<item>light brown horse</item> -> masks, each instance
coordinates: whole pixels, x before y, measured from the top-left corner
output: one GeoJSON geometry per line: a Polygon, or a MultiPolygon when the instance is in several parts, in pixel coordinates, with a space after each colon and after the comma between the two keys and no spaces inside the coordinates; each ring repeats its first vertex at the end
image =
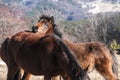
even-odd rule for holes
{"type": "MultiPolygon", "coordinates": [[[[87,68],[89,66],[87,73],[88,71],[88,73],[92,71],[94,69],[95,69],[107,80],[117,80],[118,73],[117,70],[118,70],[117,65],[117,60],[114,54],[104,43],[98,42],[90,42],[78,43],[74,43],[70,41],[63,39],[64,43],[69,47],[79,61],[80,64],[83,69],[87,68]]],[[[38,29],[34,29],[33,27],[33,31],[35,32],[39,32],[40,30],[39,24],[39,21],[36,26],[34,27],[38,29]]],[[[42,19],[38,20],[40,21],[42,19]]]]}
{"type": "Polygon", "coordinates": [[[78,43],[73,43],[69,41],[65,40],[64,41],[69,48],[74,52],[76,57],[79,61],[81,66],[83,69],[87,67],[89,64],[88,72],[90,72],[94,69],[95,69],[107,80],[117,80],[117,77],[118,73],[117,75],[118,71],[117,73],[118,68],[117,67],[116,58],[113,52],[108,49],[105,45],[106,44],[104,44],[100,42],[94,42],[78,43]]]}
{"type": "MultiPolygon", "coordinates": [[[[3,42],[3,46],[1,48],[1,52],[8,54],[4,60],[4,62],[5,60],[8,68],[8,71],[7,80],[18,80],[18,75],[21,68],[26,72],[29,72],[35,75],[44,75],[45,80],[51,80],[51,77],[59,74],[63,76],[63,78],[66,78],[65,74],[69,75],[69,79],[72,80],[86,80],[86,75],[84,71],[81,68],[74,57],[70,52],[69,50],[63,42],[58,38],[54,37],[51,33],[50,29],[46,30],[47,29],[43,29],[47,31],[43,34],[44,33],[35,33],[37,34],[30,32],[26,31],[20,32],[14,35],[11,39],[7,40],[7,39],[3,42]],[[6,50],[3,48],[6,48],[7,52],[3,51],[6,50]],[[4,46],[5,45],[7,46],[4,46]]],[[[46,26],[46,21],[41,21],[41,26],[46,26]]],[[[49,22],[50,23],[48,27],[49,27],[51,23],[51,19],[49,22]]]]}

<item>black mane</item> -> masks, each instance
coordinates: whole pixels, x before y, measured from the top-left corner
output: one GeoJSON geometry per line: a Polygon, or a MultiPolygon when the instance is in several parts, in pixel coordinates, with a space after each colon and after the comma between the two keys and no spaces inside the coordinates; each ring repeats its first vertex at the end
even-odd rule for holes
{"type": "MultiPolygon", "coordinates": [[[[41,15],[38,21],[39,22],[43,19],[50,21],[51,17],[52,16],[45,15],[41,15]]],[[[53,22],[54,24],[54,21],[53,22]]]]}

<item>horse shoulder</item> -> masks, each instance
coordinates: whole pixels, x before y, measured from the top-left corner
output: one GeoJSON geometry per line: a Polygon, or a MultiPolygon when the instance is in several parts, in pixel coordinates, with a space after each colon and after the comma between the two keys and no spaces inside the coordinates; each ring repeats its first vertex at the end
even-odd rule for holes
{"type": "Polygon", "coordinates": [[[45,46],[47,50],[50,53],[53,51],[54,48],[55,48],[57,43],[53,37],[47,36],[43,37],[39,40],[40,43],[42,46],[45,46]],[[43,39],[42,38],[43,38],[43,39]],[[41,40],[42,39],[42,40],[41,40]]]}

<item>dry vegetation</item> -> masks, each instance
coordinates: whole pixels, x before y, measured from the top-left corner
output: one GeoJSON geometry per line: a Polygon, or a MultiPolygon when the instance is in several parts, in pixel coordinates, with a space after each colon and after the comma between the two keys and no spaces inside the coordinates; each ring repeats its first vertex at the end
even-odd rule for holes
{"type": "Polygon", "coordinates": [[[16,9],[12,9],[7,6],[0,4],[0,45],[6,37],[10,37],[11,36],[17,32],[23,30],[27,29],[29,28],[25,26],[27,26],[26,23],[27,19],[26,21],[25,18],[23,16],[24,14],[20,11],[16,9]]]}

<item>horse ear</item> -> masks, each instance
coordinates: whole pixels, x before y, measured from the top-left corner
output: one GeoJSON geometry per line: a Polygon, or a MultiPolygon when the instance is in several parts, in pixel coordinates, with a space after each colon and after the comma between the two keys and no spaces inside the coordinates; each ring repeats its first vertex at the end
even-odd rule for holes
{"type": "Polygon", "coordinates": [[[50,22],[53,23],[54,23],[54,16],[51,16],[50,18],[50,22]]]}

